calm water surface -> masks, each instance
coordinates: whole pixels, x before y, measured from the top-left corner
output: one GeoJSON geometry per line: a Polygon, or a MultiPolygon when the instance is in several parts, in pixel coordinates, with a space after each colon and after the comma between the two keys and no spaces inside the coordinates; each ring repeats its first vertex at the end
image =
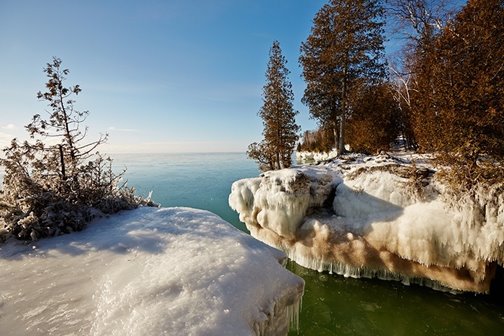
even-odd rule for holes
{"type": "MultiPolygon", "coordinates": [[[[306,280],[306,287],[300,319],[300,335],[494,335],[504,335],[504,305],[501,301],[484,296],[464,295],[456,295],[440,292],[417,286],[404,286],[396,282],[360,279],[350,279],[306,269],[290,262],[288,268],[306,280]]],[[[116,168],[127,166],[126,176],[130,186],[134,186],[140,194],[146,195],[152,190],[154,200],[164,206],[185,206],[209,210],[217,214],[240,229],[245,230],[236,213],[228,207],[228,198],[232,182],[242,178],[258,176],[258,171],[254,162],[246,159],[245,154],[140,154],[114,155],[114,164],[116,168]]]]}
{"type": "Polygon", "coordinates": [[[129,186],[135,188],[138,194],[145,196],[152,190],[152,199],[164,207],[181,206],[208,210],[218,215],[245,232],[245,224],[240,223],[238,216],[228,205],[228,197],[230,193],[231,184],[238,179],[257,176],[259,172],[256,166],[253,162],[246,159],[245,154],[235,153],[205,153],[199,154],[113,154],[113,164],[116,169],[127,168],[125,175],[129,186]]]}

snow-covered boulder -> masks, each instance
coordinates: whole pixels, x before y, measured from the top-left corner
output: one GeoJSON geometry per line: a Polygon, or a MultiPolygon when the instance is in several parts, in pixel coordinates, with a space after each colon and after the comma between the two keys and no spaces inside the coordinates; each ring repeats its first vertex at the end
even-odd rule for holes
{"type": "Polygon", "coordinates": [[[284,253],[268,246],[239,231],[215,215],[205,211],[183,208],[142,208],[117,214],[92,224],[85,231],[38,242],[32,246],[12,241],[0,246],[0,331],[1,336],[18,335],[251,335],[286,335],[290,323],[296,323],[298,309],[304,286],[303,280],[284,269],[281,264],[286,258],[284,253]]]}
{"type": "Polygon", "coordinates": [[[270,171],[263,173],[261,178],[244,179],[234,183],[229,200],[230,206],[240,214],[240,220],[246,223],[250,231],[256,228],[265,229],[285,239],[291,240],[295,238],[296,231],[303,221],[308,209],[322,207],[339,180],[335,172],[325,167],[313,167],[311,168],[285,169],[278,171],[270,171]]]}
{"type": "Polygon", "coordinates": [[[261,178],[237,181],[233,186],[229,201],[231,207],[237,210],[253,236],[286,252],[291,259],[304,266],[321,271],[326,270],[354,277],[375,277],[421,283],[432,287],[475,292],[488,292],[495,270],[496,263],[504,265],[504,197],[502,185],[480,190],[474,195],[468,195],[455,199],[434,176],[434,171],[426,165],[415,165],[386,156],[374,157],[357,157],[323,166],[297,168],[267,173],[261,178]],[[248,188],[253,180],[253,188],[248,188]]]}

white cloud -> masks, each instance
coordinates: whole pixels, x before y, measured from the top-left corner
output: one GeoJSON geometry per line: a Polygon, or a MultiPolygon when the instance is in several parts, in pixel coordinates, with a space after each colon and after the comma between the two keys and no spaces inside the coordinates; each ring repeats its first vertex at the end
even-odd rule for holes
{"type": "Polygon", "coordinates": [[[2,129],[7,130],[13,130],[17,128],[14,124],[10,123],[9,124],[3,125],[1,127],[2,129]]]}
{"type": "Polygon", "coordinates": [[[13,137],[10,134],[2,132],[0,132],[0,140],[10,139],[13,137]]]}

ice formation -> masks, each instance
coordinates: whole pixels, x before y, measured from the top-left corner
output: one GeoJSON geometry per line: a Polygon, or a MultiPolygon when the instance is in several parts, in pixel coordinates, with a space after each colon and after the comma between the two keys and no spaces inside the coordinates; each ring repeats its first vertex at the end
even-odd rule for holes
{"type": "Polygon", "coordinates": [[[247,179],[234,182],[229,200],[230,206],[238,212],[253,236],[286,252],[290,258],[303,266],[321,271],[325,270],[353,277],[374,277],[399,280],[405,283],[415,282],[433,287],[459,291],[488,292],[497,264],[504,265],[504,185],[497,185],[457,199],[445,192],[442,184],[436,180],[434,172],[424,165],[417,166],[386,156],[376,157],[358,157],[346,162],[333,163],[322,166],[303,167],[264,173],[261,178],[247,179]]]}
{"type": "Polygon", "coordinates": [[[239,231],[215,215],[205,211],[183,208],[141,208],[100,220],[82,232],[41,241],[32,246],[12,241],[0,246],[0,332],[1,336],[20,335],[236,335],[286,335],[290,324],[296,324],[300,301],[304,287],[303,280],[283,268],[281,264],[286,258],[285,254],[262,243],[239,231]]]}

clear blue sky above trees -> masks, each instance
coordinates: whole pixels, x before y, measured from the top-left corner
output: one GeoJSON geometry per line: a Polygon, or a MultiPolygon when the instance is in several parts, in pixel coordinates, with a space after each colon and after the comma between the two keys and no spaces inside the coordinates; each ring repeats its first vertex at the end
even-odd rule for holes
{"type": "MultiPolygon", "coordinates": [[[[36,99],[36,92],[42,89],[46,79],[42,70],[53,56],[60,57],[71,72],[67,84],[80,84],[83,91],[77,98],[77,108],[91,111],[88,121],[92,134],[108,132],[110,136],[107,152],[176,152],[245,151],[248,144],[261,137],[262,125],[257,113],[262,103],[261,93],[264,82],[269,49],[274,40],[279,40],[287,61],[295,96],[295,107],[301,113],[296,117],[303,131],[316,128],[315,122],[309,119],[307,108],[300,103],[304,88],[298,64],[299,48],[310,32],[313,17],[325,2],[321,0],[197,0],[143,1],[121,0],[102,1],[32,0],[0,0],[0,146],[4,147],[13,136],[22,137],[25,133],[23,128],[35,113],[43,113],[45,105],[36,99]]],[[[390,52],[396,48],[397,40],[388,43],[390,52]]]]}

